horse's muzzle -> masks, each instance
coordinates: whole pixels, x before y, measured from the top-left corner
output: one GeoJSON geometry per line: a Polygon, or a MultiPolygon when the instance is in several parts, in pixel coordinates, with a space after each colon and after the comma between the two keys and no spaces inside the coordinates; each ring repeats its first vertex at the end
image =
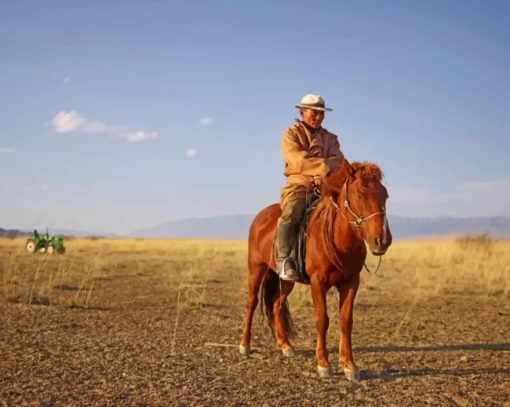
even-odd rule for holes
{"type": "Polygon", "coordinates": [[[376,237],[366,242],[371,253],[375,256],[381,256],[385,254],[391,242],[391,240],[389,241],[385,239],[382,239],[378,237],[376,237]]]}

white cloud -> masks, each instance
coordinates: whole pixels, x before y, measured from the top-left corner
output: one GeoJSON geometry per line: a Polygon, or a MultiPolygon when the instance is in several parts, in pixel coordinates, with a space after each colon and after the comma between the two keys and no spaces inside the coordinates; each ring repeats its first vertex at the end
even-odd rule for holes
{"type": "Polygon", "coordinates": [[[83,131],[87,133],[92,133],[92,134],[105,132],[110,130],[107,125],[103,122],[99,121],[88,121],[84,124],[83,129],[83,131]]]}
{"type": "Polygon", "coordinates": [[[79,113],[73,110],[68,112],[62,111],[56,114],[50,122],[56,132],[62,134],[66,133],[79,132],[90,134],[104,134],[112,136],[116,138],[126,139],[129,143],[139,142],[158,138],[158,132],[148,132],[140,130],[135,130],[119,126],[111,126],[102,121],[96,120],[89,120],[80,115],[79,113]]]}
{"type": "Polygon", "coordinates": [[[0,147],[0,154],[11,154],[15,152],[16,150],[14,148],[4,147],[0,147]]]}
{"type": "Polygon", "coordinates": [[[198,150],[194,149],[195,148],[190,148],[185,150],[185,156],[189,158],[193,158],[194,157],[198,154],[198,150]]]}
{"type": "Polygon", "coordinates": [[[130,132],[128,133],[124,136],[123,137],[127,138],[128,142],[131,143],[139,142],[158,138],[158,133],[154,132],[135,131],[137,132],[130,132]]]}
{"type": "Polygon", "coordinates": [[[86,123],[86,121],[80,114],[73,110],[69,112],[62,111],[56,114],[51,123],[57,133],[67,133],[80,130],[86,123]]]}
{"type": "Polygon", "coordinates": [[[214,121],[215,120],[211,117],[201,117],[199,121],[202,126],[210,126],[214,121]]]}
{"type": "Polygon", "coordinates": [[[486,199],[491,199],[497,197],[501,194],[505,192],[510,190],[510,180],[495,180],[497,181],[492,181],[472,183],[465,183],[458,185],[457,189],[464,192],[469,193],[483,194],[487,194],[486,199]]]}
{"type": "Polygon", "coordinates": [[[448,190],[438,190],[398,187],[388,187],[389,193],[388,208],[392,214],[406,216],[418,216],[422,217],[447,215],[456,216],[483,216],[510,215],[510,179],[472,183],[465,183],[457,185],[448,190]]]}

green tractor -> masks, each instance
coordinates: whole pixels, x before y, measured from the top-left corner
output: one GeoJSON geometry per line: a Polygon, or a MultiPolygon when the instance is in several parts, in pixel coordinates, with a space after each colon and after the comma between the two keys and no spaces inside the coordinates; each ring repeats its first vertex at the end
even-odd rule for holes
{"type": "Polygon", "coordinates": [[[65,253],[65,247],[63,241],[63,237],[59,236],[50,236],[47,230],[45,235],[40,235],[35,229],[33,235],[28,238],[25,246],[27,251],[30,253],[35,253],[35,252],[52,254],[56,252],[59,253],[65,253]]]}

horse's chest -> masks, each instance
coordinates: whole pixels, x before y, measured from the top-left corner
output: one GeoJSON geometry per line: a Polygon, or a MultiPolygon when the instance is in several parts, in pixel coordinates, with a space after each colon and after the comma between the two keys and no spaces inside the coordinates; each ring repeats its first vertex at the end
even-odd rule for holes
{"type": "Polygon", "coordinates": [[[327,281],[330,286],[333,286],[341,284],[351,279],[351,277],[355,275],[360,273],[362,269],[364,260],[364,256],[360,253],[356,253],[356,255],[347,257],[342,259],[342,266],[340,269],[333,266],[332,265],[322,271],[324,280],[327,281]]]}
{"type": "Polygon", "coordinates": [[[328,273],[327,272],[326,279],[327,281],[329,286],[337,286],[349,280],[354,275],[360,272],[359,271],[347,270],[336,270],[328,273]]]}

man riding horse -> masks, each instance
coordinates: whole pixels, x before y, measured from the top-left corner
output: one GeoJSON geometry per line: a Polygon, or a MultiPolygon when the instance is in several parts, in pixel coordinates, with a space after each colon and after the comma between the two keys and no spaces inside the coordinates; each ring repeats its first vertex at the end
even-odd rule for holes
{"type": "Polygon", "coordinates": [[[280,203],[282,214],[278,221],[278,225],[276,241],[277,247],[277,271],[281,280],[301,280],[295,259],[291,257],[299,229],[299,225],[304,215],[306,207],[306,197],[313,185],[319,186],[328,174],[340,168],[344,157],[341,151],[337,136],[321,127],[326,111],[333,111],[326,107],[324,99],[320,95],[308,94],[302,98],[301,103],[294,105],[299,111],[302,120],[295,119],[297,123],[284,130],[281,145],[281,150],[284,161],[284,174],[287,178],[286,185],[281,189],[280,203]]]}

